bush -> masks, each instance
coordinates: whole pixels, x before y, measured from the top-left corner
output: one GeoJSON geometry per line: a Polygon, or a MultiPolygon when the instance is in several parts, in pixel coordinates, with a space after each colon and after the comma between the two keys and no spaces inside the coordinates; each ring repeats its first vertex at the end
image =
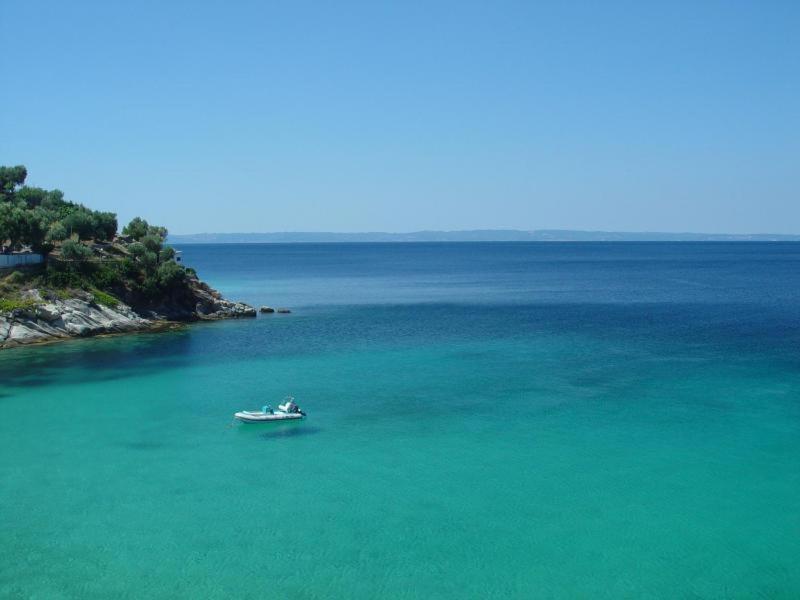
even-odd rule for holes
{"type": "Polygon", "coordinates": [[[46,234],[45,239],[48,242],[56,242],[65,240],[68,236],[67,228],[59,221],[54,221],[56,222],[51,223],[46,234]]]}
{"type": "Polygon", "coordinates": [[[54,288],[61,289],[71,288],[72,289],[79,289],[87,287],[87,282],[84,276],[79,272],[68,267],[58,265],[55,263],[48,263],[47,269],[45,273],[45,280],[46,284],[54,288]]]}
{"type": "Polygon", "coordinates": [[[141,242],[148,251],[158,254],[162,249],[163,241],[159,236],[155,235],[148,234],[141,239],[141,242]]]}
{"type": "Polygon", "coordinates": [[[0,298],[0,312],[10,312],[18,309],[33,308],[37,303],[31,299],[22,299],[0,298]]]}
{"type": "Polygon", "coordinates": [[[112,289],[121,285],[123,280],[121,269],[117,264],[102,264],[97,266],[95,270],[91,274],[91,278],[97,288],[104,289],[112,289]]]}
{"type": "Polygon", "coordinates": [[[111,308],[117,307],[121,303],[118,299],[111,295],[95,288],[92,292],[95,302],[101,305],[111,308]]]}
{"type": "Polygon", "coordinates": [[[21,283],[25,280],[25,276],[22,272],[18,271],[14,271],[6,278],[5,282],[12,284],[17,284],[21,283]]]}
{"type": "Polygon", "coordinates": [[[181,266],[174,262],[170,261],[171,262],[162,263],[157,270],[157,278],[160,285],[165,288],[170,287],[184,280],[185,278],[185,272],[181,266]]]}
{"type": "Polygon", "coordinates": [[[64,260],[71,261],[85,261],[92,257],[93,253],[90,248],[87,247],[80,243],[73,240],[66,240],[61,247],[61,256],[64,260]]]}
{"type": "Polygon", "coordinates": [[[173,260],[175,256],[175,251],[173,247],[167,246],[162,249],[159,255],[160,262],[167,262],[173,260]]]}

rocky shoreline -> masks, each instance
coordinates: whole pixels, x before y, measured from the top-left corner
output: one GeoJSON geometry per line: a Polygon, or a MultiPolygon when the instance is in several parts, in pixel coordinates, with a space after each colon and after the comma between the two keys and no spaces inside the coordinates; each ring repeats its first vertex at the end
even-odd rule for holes
{"type": "Polygon", "coordinates": [[[225,300],[220,294],[199,280],[195,280],[191,288],[194,304],[191,308],[187,307],[185,300],[179,304],[166,303],[162,306],[137,311],[121,301],[111,305],[99,302],[91,292],[73,291],[66,299],[35,289],[26,290],[25,296],[30,305],[0,314],[0,349],[25,345],[45,343],[75,338],[156,330],[168,328],[171,324],[205,320],[250,317],[256,317],[256,310],[247,304],[225,300]]]}

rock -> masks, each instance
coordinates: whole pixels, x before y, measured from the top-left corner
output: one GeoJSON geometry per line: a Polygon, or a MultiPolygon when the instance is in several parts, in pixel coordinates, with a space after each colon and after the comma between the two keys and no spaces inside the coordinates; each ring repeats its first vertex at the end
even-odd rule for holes
{"type": "Polygon", "coordinates": [[[81,337],[88,336],[92,332],[91,328],[87,325],[76,323],[69,322],[65,324],[65,328],[68,333],[72,335],[81,337]]]}
{"type": "MultiPolygon", "coordinates": [[[[18,345],[36,343],[63,338],[148,329],[152,326],[152,321],[140,317],[129,307],[122,303],[113,308],[90,304],[91,295],[76,293],[76,297],[65,300],[56,299],[25,310],[13,311],[9,316],[0,316],[0,348],[18,345]]],[[[41,298],[37,290],[32,290],[28,297],[32,299],[41,298]]]]}
{"type": "Polygon", "coordinates": [[[52,295],[45,300],[38,290],[27,290],[24,297],[33,301],[33,305],[0,315],[0,349],[13,346],[43,342],[72,337],[80,337],[154,329],[159,321],[189,321],[257,317],[257,310],[248,304],[225,300],[220,293],[192,276],[187,279],[187,285],[178,291],[164,297],[156,304],[136,305],[136,311],[122,301],[112,307],[97,303],[92,293],[75,290],[67,300],[52,295]]]}
{"type": "Polygon", "coordinates": [[[277,314],[278,313],[285,314],[291,313],[291,310],[287,308],[280,308],[276,309],[277,314]]]}
{"type": "Polygon", "coordinates": [[[6,318],[0,316],[0,344],[2,344],[8,337],[10,330],[11,325],[6,318]]]}
{"type": "Polygon", "coordinates": [[[46,305],[39,306],[36,311],[39,318],[48,322],[56,321],[61,317],[61,313],[58,308],[55,304],[44,304],[46,305]]]}
{"type": "Polygon", "coordinates": [[[271,307],[267,306],[261,306],[260,308],[260,312],[263,313],[274,313],[275,311],[275,309],[271,307]]]}

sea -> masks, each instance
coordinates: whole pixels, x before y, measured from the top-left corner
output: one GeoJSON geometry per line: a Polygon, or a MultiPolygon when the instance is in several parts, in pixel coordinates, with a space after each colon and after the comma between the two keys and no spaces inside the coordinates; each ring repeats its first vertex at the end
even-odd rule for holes
{"type": "Polygon", "coordinates": [[[0,351],[0,598],[396,598],[401,599],[480,598],[799,598],[800,583],[800,244],[796,243],[410,243],[182,245],[183,261],[228,298],[292,310],[290,314],[190,325],[174,331],[82,340],[0,351]],[[234,411],[278,404],[290,394],[308,415],[304,422],[252,425],[233,422],[234,411]]]}

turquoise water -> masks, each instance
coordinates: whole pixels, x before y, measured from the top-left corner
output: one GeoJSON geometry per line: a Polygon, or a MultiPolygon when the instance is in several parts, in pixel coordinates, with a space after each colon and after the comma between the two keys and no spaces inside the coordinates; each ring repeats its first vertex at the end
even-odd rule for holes
{"type": "Polygon", "coordinates": [[[797,598],[800,585],[800,244],[334,244],[257,246],[186,246],[184,260],[232,298],[293,308],[293,314],[199,325],[168,333],[88,340],[0,353],[0,478],[2,482],[0,596],[45,598],[140,597],[230,598],[797,598]],[[291,392],[310,416],[300,424],[231,425],[232,412],[276,402],[291,392]]]}

